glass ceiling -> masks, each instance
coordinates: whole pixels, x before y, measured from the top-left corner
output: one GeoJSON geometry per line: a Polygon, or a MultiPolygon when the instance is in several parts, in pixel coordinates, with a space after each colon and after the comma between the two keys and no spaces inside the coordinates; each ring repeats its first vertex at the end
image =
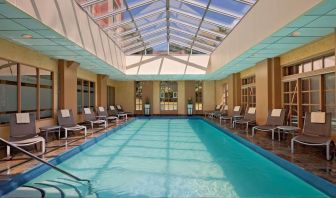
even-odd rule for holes
{"type": "Polygon", "coordinates": [[[75,0],[120,47],[124,51],[126,55],[137,54],[208,54],[213,52],[242,18],[256,2],[258,0],[75,0]]]}

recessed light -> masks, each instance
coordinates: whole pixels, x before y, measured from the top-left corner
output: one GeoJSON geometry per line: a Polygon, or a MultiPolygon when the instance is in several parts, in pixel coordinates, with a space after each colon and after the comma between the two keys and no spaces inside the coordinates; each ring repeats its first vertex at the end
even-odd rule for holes
{"type": "Polygon", "coordinates": [[[22,34],[21,37],[25,39],[32,39],[34,37],[32,35],[28,34],[22,34]]]}
{"type": "Polygon", "coordinates": [[[297,36],[300,36],[300,32],[296,31],[295,31],[290,34],[295,37],[297,36]]]}

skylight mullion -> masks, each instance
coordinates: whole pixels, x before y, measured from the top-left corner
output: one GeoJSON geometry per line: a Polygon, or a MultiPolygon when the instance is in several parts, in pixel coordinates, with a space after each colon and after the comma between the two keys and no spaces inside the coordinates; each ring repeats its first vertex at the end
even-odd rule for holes
{"type": "MultiPolygon", "coordinates": [[[[165,34],[159,34],[149,39],[145,40],[144,39],[144,43],[147,43],[151,41],[165,36],[165,34]]],[[[139,44],[139,42],[138,42],[134,44],[133,44],[123,47],[123,49],[127,51],[129,49],[133,48],[134,46],[138,46],[139,44]]]]}
{"type": "Polygon", "coordinates": [[[104,1],[105,0],[90,0],[92,1],[88,1],[79,5],[84,8],[85,8],[93,5],[104,1]]]}
{"type": "Polygon", "coordinates": [[[158,9],[160,10],[150,12],[146,14],[136,17],[133,17],[133,16],[129,10],[129,12],[131,16],[132,20],[130,20],[122,22],[115,24],[112,25],[105,28],[104,29],[104,30],[108,30],[113,29],[117,27],[119,27],[126,24],[131,23],[134,21],[135,24],[135,21],[141,20],[141,19],[149,17],[153,15],[159,14],[166,11],[164,10],[166,9],[158,9]]]}
{"type": "MultiPolygon", "coordinates": [[[[239,19],[243,18],[242,17],[242,15],[240,15],[231,11],[227,10],[224,10],[218,7],[211,5],[210,5],[208,9],[209,11],[216,12],[216,13],[231,17],[239,19]]],[[[204,9],[206,9],[206,4],[199,2],[191,0],[176,0],[183,3],[198,7],[204,9]]]]}
{"type": "MultiPolygon", "coordinates": [[[[142,25],[138,26],[138,28],[140,31],[144,29],[152,26],[157,25],[166,21],[166,19],[160,19],[162,20],[154,21],[145,25],[142,25]]],[[[136,31],[135,27],[134,29],[126,31],[122,33],[120,33],[120,36],[125,36],[132,33],[136,32],[136,31]]]]}
{"type": "MultiPolygon", "coordinates": [[[[173,19],[171,19],[172,22],[176,23],[189,27],[196,29],[198,29],[198,26],[193,25],[179,20],[173,19]]],[[[210,34],[224,38],[227,36],[220,33],[218,33],[214,31],[201,27],[200,26],[200,30],[206,32],[208,32],[210,34]]]]}
{"type": "MultiPolygon", "coordinates": [[[[152,31],[147,32],[143,34],[142,33],[142,37],[145,37],[152,34],[160,32],[167,29],[165,28],[167,27],[163,27],[161,28],[152,30],[152,31]]],[[[141,37],[138,35],[132,38],[127,39],[122,41],[123,44],[126,43],[133,41],[135,41],[141,37]]]]}
{"type": "Polygon", "coordinates": [[[169,22],[170,16],[170,8],[171,10],[170,5],[170,0],[166,0],[166,20],[167,28],[166,33],[167,31],[167,41],[168,45],[167,52],[169,55],[169,47],[170,31],[170,20],[169,22]]]}
{"type": "MultiPolygon", "coordinates": [[[[190,49],[190,45],[184,43],[180,41],[174,40],[176,39],[171,39],[171,43],[183,46],[189,49],[190,49]]],[[[212,53],[210,52],[212,51],[208,51],[208,50],[196,47],[194,47],[195,50],[208,54],[212,53]]]]}
{"type": "MultiPolygon", "coordinates": [[[[217,44],[215,45],[219,45],[221,42],[210,38],[205,37],[201,35],[198,35],[198,38],[202,39],[200,40],[204,40],[217,44]]],[[[195,34],[181,29],[176,29],[178,28],[171,27],[172,30],[183,33],[188,34],[192,36],[196,35],[195,34]]]]}
{"type": "Polygon", "coordinates": [[[249,0],[235,0],[235,1],[243,3],[251,6],[255,4],[255,1],[249,0]]]}
{"type": "MultiPolygon", "coordinates": [[[[200,20],[202,19],[202,17],[180,10],[172,8],[170,10],[173,12],[189,17],[194,18],[200,20]]],[[[212,23],[211,24],[225,28],[231,29],[231,27],[229,25],[225,24],[223,24],[219,22],[209,19],[205,18],[204,21],[208,23],[212,23]]]]}
{"type": "MultiPolygon", "coordinates": [[[[199,45],[203,46],[204,48],[208,48],[212,50],[216,49],[214,48],[216,47],[207,44],[201,43],[197,41],[194,41],[196,43],[199,45]]],[[[192,43],[193,41],[193,40],[192,39],[177,35],[172,33],[171,35],[177,38],[179,38],[183,40],[183,39],[186,40],[187,40],[192,43]]]]}
{"type": "Polygon", "coordinates": [[[136,49],[129,51],[124,52],[128,55],[133,54],[140,51],[145,50],[151,47],[153,47],[164,43],[167,41],[160,41],[158,42],[152,43],[148,45],[145,47],[136,48],[136,49]]]}
{"type": "Polygon", "coordinates": [[[145,42],[144,42],[139,30],[134,18],[133,14],[132,13],[129,9],[128,5],[127,0],[123,0],[124,3],[126,7],[127,11],[129,14],[131,18],[132,22],[133,22],[136,29],[139,34],[140,38],[142,41],[143,46],[146,47],[146,46],[145,42]]]}
{"type": "MultiPolygon", "coordinates": [[[[95,20],[99,20],[109,17],[117,15],[122,13],[126,11],[126,8],[124,7],[122,8],[120,8],[116,10],[114,10],[102,15],[94,17],[95,20]]],[[[160,1],[158,0],[150,0],[148,1],[144,1],[140,2],[130,5],[129,6],[129,10],[130,10],[147,5],[157,1],[160,1]]]]}

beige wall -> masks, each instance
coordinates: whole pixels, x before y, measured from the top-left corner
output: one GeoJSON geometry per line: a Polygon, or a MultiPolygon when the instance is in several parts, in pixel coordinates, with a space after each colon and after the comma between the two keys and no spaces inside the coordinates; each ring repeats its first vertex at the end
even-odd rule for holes
{"type": "Polygon", "coordinates": [[[204,81],[203,84],[203,89],[204,87],[203,94],[203,111],[209,111],[214,110],[215,104],[216,106],[215,86],[215,81],[204,81]]]}
{"type": "Polygon", "coordinates": [[[134,81],[116,81],[115,84],[115,100],[116,104],[118,104],[122,105],[122,106],[125,111],[134,113],[135,105],[135,86],[134,81]]]}
{"type": "Polygon", "coordinates": [[[291,64],[297,62],[299,62],[305,59],[323,54],[330,51],[331,52],[335,52],[336,40],[335,36],[336,36],[335,32],[314,42],[305,45],[299,48],[297,48],[286,53],[280,56],[280,62],[281,66],[291,64]]]}

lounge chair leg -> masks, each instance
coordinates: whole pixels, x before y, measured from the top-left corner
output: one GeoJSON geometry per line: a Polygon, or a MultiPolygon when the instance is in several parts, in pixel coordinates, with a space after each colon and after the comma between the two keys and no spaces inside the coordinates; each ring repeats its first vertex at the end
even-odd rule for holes
{"type": "Polygon", "coordinates": [[[291,153],[294,153],[294,138],[292,138],[291,141],[291,153]]]}
{"type": "Polygon", "coordinates": [[[45,148],[46,148],[45,144],[45,140],[42,140],[41,143],[41,147],[43,148],[41,148],[43,155],[45,152],[45,148]]]}
{"type": "Polygon", "coordinates": [[[272,134],[272,140],[274,140],[274,129],[271,130],[272,134]]]}
{"type": "Polygon", "coordinates": [[[7,158],[11,157],[10,156],[10,148],[11,150],[10,146],[7,146],[7,158]]]}
{"type": "Polygon", "coordinates": [[[91,127],[93,130],[93,127],[94,123],[92,121],[91,123],[91,127]]]}
{"type": "Polygon", "coordinates": [[[330,143],[327,143],[326,148],[326,156],[327,160],[330,160],[330,143]]]}
{"type": "Polygon", "coordinates": [[[232,126],[234,129],[236,124],[234,120],[232,123],[232,126]]]}
{"type": "Polygon", "coordinates": [[[68,130],[66,129],[65,129],[65,139],[67,139],[67,138],[68,133],[67,135],[68,130]]]}
{"type": "Polygon", "coordinates": [[[252,130],[252,137],[254,137],[255,133],[255,127],[253,127],[252,130]]]}
{"type": "Polygon", "coordinates": [[[248,123],[246,123],[246,131],[248,134],[248,123]]]}
{"type": "Polygon", "coordinates": [[[277,129],[278,135],[278,141],[281,141],[281,138],[280,131],[281,130],[277,129]]]}
{"type": "Polygon", "coordinates": [[[87,135],[87,130],[86,126],[84,126],[85,138],[87,135]]]}

